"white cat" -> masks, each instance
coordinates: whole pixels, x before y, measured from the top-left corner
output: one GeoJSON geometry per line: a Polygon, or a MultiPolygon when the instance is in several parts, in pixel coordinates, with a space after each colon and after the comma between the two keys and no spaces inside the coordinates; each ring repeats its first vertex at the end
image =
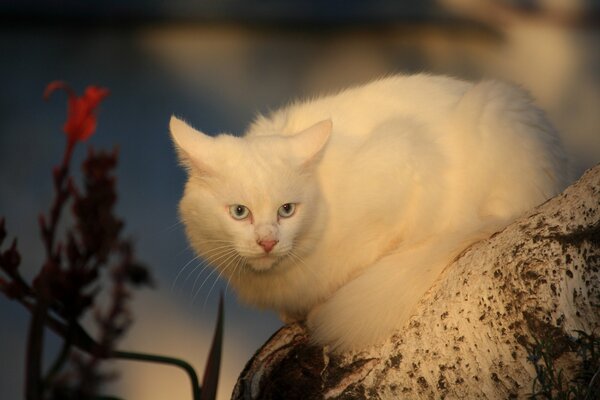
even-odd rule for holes
{"type": "Polygon", "coordinates": [[[519,215],[560,192],[566,184],[566,160],[555,130],[523,90],[500,82],[489,81],[473,84],[446,77],[418,75],[389,77],[332,95],[287,106],[267,116],[259,116],[242,138],[225,134],[212,137],[202,134],[173,116],[169,127],[181,160],[190,174],[179,209],[191,244],[200,256],[210,261],[235,289],[243,301],[255,306],[277,310],[286,321],[305,319],[316,342],[341,350],[359,349],[383,339],[407,322],[416,304],[449,262],[470,244],[498,230],[519,215]]]}

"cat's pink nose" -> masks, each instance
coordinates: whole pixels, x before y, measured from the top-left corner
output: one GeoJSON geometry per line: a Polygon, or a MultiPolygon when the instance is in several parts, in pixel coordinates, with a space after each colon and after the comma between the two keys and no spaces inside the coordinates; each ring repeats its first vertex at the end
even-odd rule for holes
{"type": "Polygon", "coordinates": [[[266,253],[269,253],[278,242],[278,240],[260,240],[256,242],[264,249],[266,253]]]}

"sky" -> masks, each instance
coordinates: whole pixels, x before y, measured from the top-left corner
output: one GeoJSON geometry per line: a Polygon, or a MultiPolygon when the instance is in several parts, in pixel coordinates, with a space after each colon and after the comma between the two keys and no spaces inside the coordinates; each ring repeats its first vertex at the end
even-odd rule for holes
{"type": "MultiPolygon", "coordinates": [[[[65,139],[61,129],[66,114],[65,97],[57,92],[47,103],[41,99],[45,84],[56,79],[67,81],[79,93],[90,83],[108,87],[112,93],[101,105],[97,132],[91,140],[77,150],[75,162],[82,160],[87,146],[109,149],[119,146],[117,213],[126,220],[126,233],[134,239],[139,257],[152,269],[158,288],[135,293],[132,306],[135,321],[121,348],[184,357],[202,372],[212,334],[219,292],[226,292],[224,357],[219,399],[227,399],[238,374],[256,349],[282,324],[272,312],[251,309],[239,304],[232,290],[209,269],[193,271],[193,258],[177,216],[177,205],[186,176],[177,162],[167,131],[170,116],[176,114],[207,134],[226,132],[240,135],[256,114],[274,109],[295,98],[318,95],[394,73],[437,73],[469,79],[495,78],[508,79],[529,89],[560,131],[571,156],[574,176],[600,161],[600,37],[597,26],[509,16],[499,21],[470,15],[454,4],[395,8],[383,0],[361,11],[357,2],[343,13],[331,5],[315,13],[313,1],[299,11],[296,3],[275,13],[264,4],[248,14],[240,2],[230,1],[221,10],[195,8],[180,0],[170,8],[157,0],[150,2],[108,2],[98,9],[76,9],[63,2],[61,7],[42,7],[39,2],[31,1],[0,6],[0,76],[4,77],[0,94],[0,214],[6,217],[8,234],[19,238],[25,276],[32,277],[42,261],[42,249],[36,222],[39,212],[47,209],[52,193],[50,170],[61,158],[65,139]],[[196,294],[196,288],[206,279],[206,283],[196,294]],[[111,12],[123,18],[111,20],[111,12]]],[[[121,376],[109,389],[127,399],[190,398],[186,376],[167,367],[120,362],[115,365],[121,376]]],[[[22,374],[28,314],[17,304],[0,297],[0,356],[11,361],[0,366],[0,398],[22,398],[22,374]]],[[[48,356],[56,350],[56,339],[48,335],[48,356]]]]}

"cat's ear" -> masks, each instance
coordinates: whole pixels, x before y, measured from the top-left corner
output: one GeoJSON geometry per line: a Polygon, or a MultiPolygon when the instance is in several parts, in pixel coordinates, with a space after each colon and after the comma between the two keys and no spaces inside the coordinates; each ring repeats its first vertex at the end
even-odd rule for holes
{"type": "Polygon", "coordinates": [[[332,129],[332,121],[328,119],[317,123],[290,138],[292,145],[292,150],[294,154],[299,161],[302,168],[307,168],[314,164],[319,160],[331,133],[332,129]]]}
{"type": "Polygon", "coordinates": [[[203,175],[212,174],[212,169],[209,165],[210,154],[212,153],[214,138],[196,130],[177,117],[172,116],[169,125],[171,136],[175,146],[180,162],[189,170],[194,170],[203,175]]]}

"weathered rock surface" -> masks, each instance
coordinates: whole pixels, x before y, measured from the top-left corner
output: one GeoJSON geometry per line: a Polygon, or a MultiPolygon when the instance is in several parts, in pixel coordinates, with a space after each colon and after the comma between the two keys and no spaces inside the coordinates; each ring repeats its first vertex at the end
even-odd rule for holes
{"type": "Polygon", "coordinates": [[[551,340],[555,345],[556,362],[568,373],[574,360],[566,351],[570,337],[577,330],[591,332],[600,328],[600,166],[596,166],[561,194],[535,209],[492,237],[470,247],[452,263],[421,301],[409,324],[384,343],[361,352],[337,355],[310,343],[308,330],[298,323],[283,327],[256,353],[240,376],[233,394],[234,399],[445,399],[477,398],[482,399],[522,398],[531,392],[536,370],[528,359],[528,346],[536,340],[551,340]]]}

